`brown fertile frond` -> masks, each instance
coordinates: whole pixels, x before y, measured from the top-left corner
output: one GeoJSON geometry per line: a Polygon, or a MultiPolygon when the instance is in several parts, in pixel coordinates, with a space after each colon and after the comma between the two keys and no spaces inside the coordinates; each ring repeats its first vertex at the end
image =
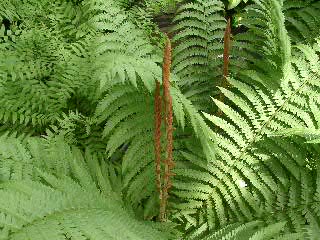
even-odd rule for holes
{"type": "Polygon", "coordinates": [[[160,220],[165,222],[166,216],[166,209],[168,196],[168,192],[172,185],[170,178],[172,174],[172,170],[174,166],[173,157],[173,121],[172,102],[172,98],[170,94],[170,80],[171,58],[171,43],[169,37],[167,39],[164,52],[163,69],[163,90],[165,105],[165,113],[166,133],[167,137],[166,138],[167,142],[166,149],[166,159],[164,162],[164,167],[165,167],[162,197],[160,205],[160,220]]]}
{"type": "Polygon", "coordinates": [[[156,173],[156,182],[157,188],[159,192],[159,198],[162,199],[161,175],[161,123],[162,119],[161,115],[162,105],[162,98],[160,94],[160,82],[156,81],[155,102],[155,133],[154,137],[155,145],[155,153],[156,173]]]}
{"type": "MultiPolygon", "coordinates": [[[[231,30],[231,16],[228,16],[227,19],[227,24],[224,36],[224,45],[223,62],[224,60],[223,67],[223,76],[222,83],[221,87],[226,88],[228,84],[227,79],[227,78],[229,74],[230,53],[230,48],[231,30]]],[[[224,100],[224,95],[221,93],[219,98],[222,103],[224,100]]],[[[218,116],[222,116],[222,112],[219,108],[218,112],[218,116]]]]}

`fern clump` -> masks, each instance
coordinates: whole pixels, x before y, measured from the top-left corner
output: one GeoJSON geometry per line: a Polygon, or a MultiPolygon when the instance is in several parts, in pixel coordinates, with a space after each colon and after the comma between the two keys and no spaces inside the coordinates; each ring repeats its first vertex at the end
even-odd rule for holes
{"type": "Polygon", "coordinates": [[[72,148],[58,138],[55,142],[45,142],[40,139],[28,139],[24,145],[15,139],[6,139],[2,136],[1,153],[1,176],[7,176],[7,180],[2,177],[0,187],[1,195],[0,199],[1,205],[1,220],[0,224],[2,239],[41,239],[45,237],[49,239],[65,239],[69,238],[82,239],[96,239],[100,238],[111,239],[167,239],[168,235],[161,233],[151,225],[141,223],[124,210],[124,205],[120,206],[121,196],[115,190],[117,186],[112,184],[116,175],[112,174],[112,166],[105,163],[101,165],[95,155],[87,153],[85,160],[83,155],[78,149],[72,148]],[[45,165],[39,155],[39,149],[47,154],[45,165]],[[61,161],[65,162],[63,168],[57,165],[61,161]],[[29,164],[22,166],[21,161],[29,164]],[[107,173],[109,168],[111,176],[107,173]],[[11,160],[14,164],[7,163],[11,160]],[[20,155],[18,151],[25,153],[20,155]]]}
{"type": "MultiPolygon", "coordinates": [[[[309,129],[317,129],[318,102],[315,97],[318,93],[319,69],[319,46],[317,42],[313,47],[305,45],[298,45],[294,50],[297,56],[286,55],[286,61],[282,68],[280,74],[272,69],[264,68],[265,73],[261,72],[259,67],[254,71],[247,72],[239,79],[229,79],[233,89],[220,89],[228,100],[228,105],[218,100],[213,100],[223,113],[223,118],[206,114],[207,118],[217,126],[215,141],[218,145],[217,152],[217,161],[210,162],[208,166],[204,157],[193,152],[185,153],[189,161],[189,166],[177,169],[177,174],[188,177],[188,183],[182,183],[180,179],[175,194],[186,200],[176,205],[177,213],[173,216],[181,221],[186,223],[185,228],[192,230],[192,236],[200,236],[207,230],[223,227],[231,223],[261,220],[270,223],[286,221],[285,232],[300,233],[296,236],[312,236],[318,234],[319,215],[315,208],[319,203],[315,197],[318,187],[318,168],[314,164],[318,156],[318,146],[304,145],[304,140],[298,137],[286,138],[275,137],[274,133],[286,128],[298,128],[303,126],[309,129]],[[272,76],[272,80],[281,84],[276,90],[268,85],[268,76],[272,76]],[[308,197],[304,195],[305,191],[309,193],[308,197]]],[[[283,48],[292,48],[287,40],[283,48]]],[[[266,62],[268,58],[260,61],[266,62]]],[[[244,34],[249,36],[250,32],[244,34]]]]}
{"type": "Polygon", "coordinates": [[[320,76],[319,1],[281,0],[224,1],[220,0],[175,1],[87,0],[76,1],[2,0],[0,6],[0,240],[24,239],[81,240],[112,239],[237,239],[241,240],[282,239],[316,239],[320,234],[319,170],[320,76]],[[172,18],[172,22],[158,24],[159,20],[172,18]]]}

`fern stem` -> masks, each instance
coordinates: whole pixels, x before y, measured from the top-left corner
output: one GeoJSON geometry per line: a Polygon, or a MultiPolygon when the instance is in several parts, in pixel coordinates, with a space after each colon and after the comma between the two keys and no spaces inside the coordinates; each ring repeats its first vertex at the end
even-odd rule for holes
{"type": "Polygon", "coordinates": [[[166,134],[166,138],[167,142],[166,149],[166,159],[164,162],[164,178],[163,185],[162,198],[160,204],[160,221],[166,221],[166,211],[168,195],[169,190],[172,185],[170,178],[172,175],[172,170],[174,166],[173,157],[173,121],[172,102],[172,98],[170,94],[170,80],[171,58],[171,43],[169,37],[167,39],[164,52],[163,67],[163,88],[164,88],[163,92],[165,104],[165,112],[166,134]]]}
{"type": "MultiPolygon", "coordinates": [[[[227,23],[224,35],[224,45],[223,62],[224,60],[223,67],[223,76],[222,83],[221,87],[226,88],[227,88],[228,84],[227,77],[228,79],[229,71],[230,55],[231,29],[231,16],[228,16],[227,19],[227,23]]],[[[220,101],[222,102],[224,101],[224,97],[223,93],[220,93],[220,101]]],[[[219,108],[218,112],[218,116],[222,116],[222,112],[219,108]]]]}
{"type": "Polygon", "coordinates": [[[159,81],[156,81],[155,102],[155,133],[154,137],[155,145],[155,153],[156,173],[156,185],[159,192],[159,198],[161,201],[162,197],[161,176],[161,123],[162,119],[161,115],[162,105],[162,99],[160,93],[160,85],[159,81]]]}

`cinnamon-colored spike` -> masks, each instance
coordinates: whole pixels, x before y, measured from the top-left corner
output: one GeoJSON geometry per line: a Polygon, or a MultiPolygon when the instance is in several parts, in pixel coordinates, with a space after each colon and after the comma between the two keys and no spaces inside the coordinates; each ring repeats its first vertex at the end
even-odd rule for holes
{"type": "Polygon", "coordinates": [[[170,94],[170,80],[171,58],[171,43],[169,37],[167,39],[164,51],[163,68],[163,92],[165,104],[165,113],[166,135],[166,139],[167,143],[166,148],[166,159],[164,162],[164,176],[163,183],[162,198],[160,204],[160,221],[166,221],[166,212],[168,197],[169,197],[168,192],[172,185],[170,178],[172,176],[171,172],[173,168],[174,164],[173,159],[173,119],[172,102],[172,98],[170,94]]]}
{"type": "Polygon", "coordinates": [[[161,175],[161,124],[162,118],[161,114],[162,108],[162,99],[160,93],[160,85],[159,81],[156,81],[155,102],[155,132],[154,136],[155,146],[155,155],[156,175],[156,185],[159,192],[159,198],[162,199],[161,175]]]}
{"type": "MultiPolygon", "coordinates": [[[[221,87],[225,88],[228,86],[228,82],[227,80],[229,73],[230,54],[231,32],[231,18],[229,15],[227,18],[227,23],[224,36],[224,45],[223,62],[224,60],[223,67],[223,76],[222,83],[221,87]]],[[[221,92],[219,98],[222,103],[224,100],[224,96],[221,92]]],[[[219,108],[218,112],[218,116],[222,116],[222,112],[219,108]]]]}

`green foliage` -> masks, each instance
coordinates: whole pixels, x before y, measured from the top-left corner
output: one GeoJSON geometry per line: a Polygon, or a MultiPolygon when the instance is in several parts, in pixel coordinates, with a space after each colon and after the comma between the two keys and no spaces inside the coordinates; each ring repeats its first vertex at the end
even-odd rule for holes
{"type": "MultiPolygon", "coordinates": [[[[130,85],[116,85],[109,90],[104,98],[99,104],[97,108],[96,115],[98,123],[105,123],[102,136],[108,139],[106,150],[108,156],[110,157],[120,148],[125,146],[126,149],[123,155],[122,172],[124,178],[123,185],[129,201],[137,208],[141,202],[147,198],[147,205],[158,205],[157,199],[153,197],[157,195],[156,191],[154,169],[155,169],[154,160],[154,146],[153,142],[154,132],[154,101],[153,97],[150,93],[136,90],[130,85]]],[[[171,90],[173,101],[174,111],[177,126],[185,127],[187,118],[198,137],[194,137],[193,141],[202,141],[204,153],[209,157],[213,156],[211,143],[207,141],[213,137],[207,126],[201,117],[193,107],[190,101],[185,98],[177,89],[173,88],[171,90]]],[[[144,217],[147,217],[148,212],[144,212],[144,217]]],[[[175,137],[177,143],[179,140],[179,136],[175,137]]]]}
{"type": "Polygon", "coordinates": [[[242,2],[246,3],[250,0],[228,0],[228,9],[232,9],[236,7],[242,2]]]}
{"type": "Polygon", "coordinates": [[[137,6],[138,5],[143,6],[143,10],[147,11],[151,11],[152,13],[156,15],[161,13],[162,12],[166,12],[171,11],[180,3],[184,1],[182,0],[143,0],[139,1],[127,0],[120,0],[122,6],[126,7],[127,8],[133,8],[137,6]]]}
{"type": "Polygon", "coordinates": [[[221,160],[214,164],[212,168],[217,179],[216,187],[222,195],[213,195],[212,200],[217,202],[220,197],[221,207],[216,207],[216,211],[210,218],[218,218],[220,224],[224,222],[221,217],[240,220],[251,219],[250,212],[255,212],[258,216],[265,212],[263,217],[269,219],[274,217],[278,220],[290,220],[291,227],[296,231],[301,231],[306,221],[318,225],[318,220],[312,221],[320,216],[311,209],[319,204],[316,199],[312,197],[317,191],[318,168],[315,162],[318,157],[318,147],[312,148],[304,144],[300,138],[287,139],[279,139],[267,136],[287,126],[293,128],[303,125],[314,129],[313,115],[301,110],[308,105],[310,89],[315,86],[319,78],[311,75],[306,77],[304,81],[298,82],[295,88],[291,88],[292,84],[291,79],[299,79],[292,71],[288,80],[284,79],[285,84],[280,87],[283,88],[272,95],[262,87],[255,89],[248,85],[237,82],[231,82],[241,94],[236,95],[228,90],[223,90],[226,96],[243,112],[239,114],[229,107],[220,102],[216,101],[226,115],[226,119],[222,120],[212,116],[208,116],[222,131],[217,138],[221,160]],[[260,112],[248,111],[253,105],[262,107],[260,112]],[[299,213],[298,209],[302,206],[309,214],[299,213]],[[301,193],[307,191],[312,194],[308,197],[304,197],[301,193]],[[222,202],[228,202],[228,207],[223,207],[222,202]],[[227,194],[229,191],[232,195],[232,201],[227,194]],[[240,181],[245,182],[244,190],[240,181]],[[225,186],[218,183],[222,180],[225,186]],[[246,113],[252,114],[245,117],[246,113]],[[230,213],[226,210],[232,209],[230,213]]]}
{"type": "Polygon", "coordinates": [[[281,1],[273,0],[261,1],[257,0],[256,3],[247,7],[245,12],[241,15],[244,19],[240,22],[248,29],[246,32],[236,35],[232,55],[236,56],[246,62],[247,64],[243,66],[244,70],[240,72],[251,76],[256,75],[253,80],[272,87],[278,87],[278,85],[283,73],[288,71],[291,54],[290,40],[285,27],[285,19],[282,10],[281,1]],[[261,31],[261,29],[266,29],[265,31],[261,31]],[[256,71],[253,73],[250,71],[252,70],[256,71]]]}
{"type": "MultiPolygon", "coordinates": [[[[62,7],[70,7],[70,4],[51,4],[39,6],[42,2],[35,1],[22,4],[12,0],[11,5],[18,14],[17,19],[8,17],[7,21],[10,21],[5,31],[4,41],[1,45],[1,88],[1,117],[2,123],[6,129],[17,128],[24,125],[28,128],[32,127],[37,132],[43,131],[48,125],[56,122],[56,118],[61,116],[70,103],[69,100],[81,87],[83,91],[91,86],[86,83],[90,72],[87,59],[83,59],[82,55],[85,49],[77,49],[89,39],[78,40],[69,36],[80,34],[81,29],[76,33],[72,33],[74,26],[69,26],[70,32],[66,36],[65,29],[67,22],[64,22],[67,14],[71,19],[76,18],[75,14],[70,13],[62,7]],[[41,11],[38,9],[41,7],[45,8],[41,11]],[[15,35],[8,35],[12,31],[15,35]],[[13,31],[12,27],[18,29],[13,31]],[[79,72],[79,68],[84,70],[79,72]],[[75,83],[74,79],[79,79],[75,83]]],[[[72,22],[76,25],[78,21],[72,22]]]]}
{"type": "Polygon", "coordinates": [[[178,83],[181,87],[185,95],[201,109],[208,109],[207,99],[216,91],[215,87],[220,81],[218,76],[222,76],[222,70],[219,69],[222,65],[223,44],[221,44],[226,26],[226,22],[223,16],[224,12],[224,6],[222,2],[218,1],[204,0],[206,1],[196,1],[182,5],[178,10],[177,15],[174,20],[175,26],[172,31],[176,32],[173,38],[173,42],[176,46],[173,53],[173,72],[177,74],[182,81],[178,83]],[[216,78],[219,82],[212,80],[216,78]]]}
{"type": "Polygon", "coordinates": [[[282,222],[271,224],[265,227],[261,222],[255,221],[252,222],[250,222],[243,224],[235,224],[229,225],[223,228],[218,231],[211,234],[210,233],[208,237],[204,238],[205,240],[224,239],[228,240],[235,239],[247,239],[251,240],[274,239],[280,240],[281,239],[295,239],[297,240],[306,237],[302,234],[282,234],[282,232],[286,223],[282,222]]]}
{"type": "Polygon", "coordinates": [[[45,142],[41,139],[29,138],[24,145],[15,139],[6,139],[2,137],[0,146],[1,178],[0,192],[1,214],[0,223],[1,239],[56,239],[137,239],[168,239],[168,234],[161,233],[152,225],[138,221],[124,209],[117,187],[119,176],[112,165],[105,162],[100,163],[94,154],[86,153],[86,159],[77,148],[72,148],[59,139],[54,142],[45,142]]]}
{"type": "MultiPolygon", "coordinates": [[[[80,239],[234,239],[247,240],[270,239],[316,239],[320,234],[320,183],[319,179],[320,77],[319,1],[285,0],[224,1],[220,0],[175,1],[87,0],[78,1],[2,0],[0,6],[0,239],[80,239]],[[156,15],[169,13],[175,15],[172,25],[173,59],[170,91],[174,113],[173,186],[169,194],[168,223],[156,223],[160,201],[156,186],[154,147],[154,106],[155,82],[162,79],[163,35],[153,19],[156,15]],[[226,26],[226,14],[239,13],[239,24],[232,29],[228,88],[217,87],[221,84],[223,63],[223,38],[226,26]],[[225,98],[215,99],[220,92],[225,98]],[[218,107],[223,114],[216,116],[218,107]]],[[[161,142],[165,145],[165,130],[163,126],[161,142]]],[[[166,158],[165,148],[160,157],[166,158]]]]}
{"type": "MultiPolygon", "coordinates": [[[[175,206],[177,210],[173,215],[173,219],[178,220],[193,237],[203,238],[207,231],[226,226],[231,223],[259,220],[272,224],[278,222],[288,222],[284,227],[284,233],[297,233],[304,236],[317,236],[319,225],[319,216],[317,210],[319,203],[317,199],[318,179],[318,165],[319,147],[306,145],[303,139],[295,137],[289,138],[279,138],[274,136],[280,129],[305,127],[311,129],[318,129],[319,103],[318,99],[319,85],[319,41],[312,47],[305,45],[298,45],[294,50],[297,56],[293,57],[286,53],[291,48],[284,30],[281,34],[270,34],[268,39],[272,47],[268,54],[261,53],[264,59],[252,61],[254,65],[250,71],[243,71],[239,74],[238,79],[230,79],[232,89],[221,89],[228,101],[228,105],[215,99],[214,101],[224,114],[223,118],[206,114],[207,118],[216,125],[217,160],[208,165],[206,159],[195,151],[185,153],[188,163],[177,166],[176,172],[179,177],[174,193],[182,201],[175,206]],[[278,89],[270,88],[268,75],[272,81],[280,83],[278,89]],[[277,61],[281,64],[273,64],[272,61],[277,61]],[[260,67],[260,63],[264,63],[264,68],[260,67]]],[[[259,1],[257,6],[249,6],[249,9],[260,9],[257,14],[269,16],[270,4],[278,4],[274,1],[259,1]]],[[[279,16],[276,25],[279,29],[284,29],[284,23],[280,5],[275,5],[278,9],[273,16],[279,16]]],[[[258,27],[253,27],[244,35],[254,37],[258,27]]],[[[260,17],[259,24],[266,24],[260,17]]],[[[271,31],[277,29],[272,25],[271,31]]],[[[265,47],[262,51],[269,50],[265,47]]]]}
{"type": "Polygon", "coordinates": [[[290,1],[288,0],[284,2],[284,9],[286,17],[287,27],[289,34],[291,38],[293,43],[313,43],[315,38],[319,37],[319,31],[317,31],[319,24],[319,19],[318,14],[320,10],[320,5],[319,1],[290,1]]]}

